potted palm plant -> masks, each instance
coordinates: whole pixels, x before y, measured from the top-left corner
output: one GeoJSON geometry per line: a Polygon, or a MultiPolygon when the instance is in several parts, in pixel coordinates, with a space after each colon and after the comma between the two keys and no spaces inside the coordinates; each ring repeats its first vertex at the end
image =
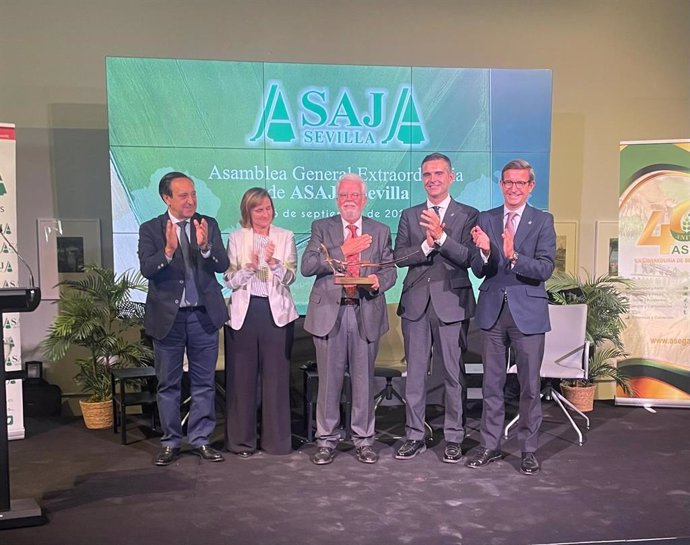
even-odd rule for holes
{"type": "Polygon", "coordinates": [[[139,273],[125,272],[117,276],[112,270],[92,265],[86,265],[84,278],[77,280],[66,280],[58,284],[61,288],[58,314],[48,330],[48,335],[42,342],[41,346],[46,358],[53,361],[62,360],[73,346],[86,349],[86,356],[75,359],[78,369],[75,380],[89,397],[80,402],[86,426],[93,429],[112,427],[111,366],[138,366],[150,364],[153,358],[152,350],[142,338],[140,333],[143,322],[143,304],[134,302],[132,296],[134,291],[145,291],[146,283],[139,273]]]}
{"type": "Polygon", "coordinates": [[[634,286],[633,282],[627,279],[607,274],[595,277],[585,271],[582,277],[567,272],[556,272],[546,284],[551,301],[556,304],[587,304],[587,335],[591,348],[587,377],[583,379],[565,380],[561,382],[562,393],[582,411],[592,410],[596,382],[612,381],[628,395],[632,394],[628,376],[615,365],[616,361],[626,356],[622,342],[621,335],[625,325],[623,317],[629,310],[629,300],[623,291],[634,286]]]}

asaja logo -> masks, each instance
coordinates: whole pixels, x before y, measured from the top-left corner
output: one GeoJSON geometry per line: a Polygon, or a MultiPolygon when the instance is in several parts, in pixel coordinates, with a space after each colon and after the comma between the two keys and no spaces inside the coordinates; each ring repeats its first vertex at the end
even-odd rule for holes
{"type": "Polygon", "coordinates": [[[4,196],[7,192],[7,191],[2,175],[1,171],[0,174],[0,196],[4,196]]]}
{"type": "Polygon", "coordinates": [[[671,217],[670,226],[671,234],[676,240],[686,242],[690,241],[690,201],[686,201],[676,208],[671,217]]]}
{"type": "Polygon", "coordinates": [[[17,364],[19,360],[17,356],[10,355],[5,358],[5,363],[6,367],[11,367],[17,364]]]}
{"type": "Polygon", "coordinates": [[[3,328],[6,329],[10,329],[16,327],[18,324],[18,320],[15,318],[5,318],[3,321],[3,328]]]}
{"type": "Polygon", "coordinates": [[[337,89],[334,101],[328,88],[309,87],[301,91],[295,99],[294,105],[288,100],[281,81],[270,81],[265,94],[266,98],[258,117],[255,130],[247,136],[247,144],[256,144],[263,140],[276,144],[291,146],[335,148],[360,147],[395,147],[397,143],[406,146],[418,146],[426,142],[425,128],[417,107],[412,87],[403,85],[399,88],[394,99],[388,104],[388,90],[367,89],[362,97],[356,97],[350,88],[344,87],[337,89]]]}
{"type": "Polygon", "coordinates": [[[638,246],[658,246],[660,254],[681,254],[686,255],[690,253],[690,245],[679,243],[690,242],[690,200],[681,203],[674,207],[670,214],[668,223],[664,223],[664,212],[656,210],[651,213],[646,225],[637,242],[638,246]]]}

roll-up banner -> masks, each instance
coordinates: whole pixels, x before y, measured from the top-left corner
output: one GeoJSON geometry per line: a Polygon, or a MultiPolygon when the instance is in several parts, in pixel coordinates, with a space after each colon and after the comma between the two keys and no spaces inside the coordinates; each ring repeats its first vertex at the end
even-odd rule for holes
{"type": "MultiPolygon", "coordinates": [[[[0,123],[0,224],[5,235],[15,247],[17,218],[16,203],[16,141],[14,124],[0,123]]],[[[2,314],[2,322],[5,360],[4,364],[7,371],[22,370],[19,315],[15,313],[2,314]]],[[[22,380],[10,380],[6,382],[7,406],[8,439],[23,439],[25,434],[23,413],[22,380]]],[[[0,239],[0,288],[17,287],[18,277],[18,258],[5,241],[0,239]]]]}
{"type": "Polygon", "coordinates": [[[690,407],[690,140],[621,142],[620,150],[620,180],[618,262],[620,276],[634,280],[635,286],[630,293],[631,310],[623,338],[625,349],[629,356],[618,364],[630,377],[636,396],[628,397],[618,390],[616,404],[653,406],[690,407]]]}

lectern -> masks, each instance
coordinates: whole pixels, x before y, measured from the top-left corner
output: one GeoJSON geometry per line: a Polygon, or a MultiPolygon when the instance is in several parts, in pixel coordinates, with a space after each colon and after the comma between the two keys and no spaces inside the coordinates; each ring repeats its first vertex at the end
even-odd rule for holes
{"type": "Polygon", "coordinates": [[[33,499],[10,500],[9,463],[9,451],[8,438],[6,381],[16,379],[23,378],[23,371],[7,372],[5,368],[5,357],[3,333],[3,313],[30,312],[36,309],[40,301],[40,288],[0,288],[0,455],[0,529],[21,527],[38,525],[46,522],[38,505],[33,499]]]}

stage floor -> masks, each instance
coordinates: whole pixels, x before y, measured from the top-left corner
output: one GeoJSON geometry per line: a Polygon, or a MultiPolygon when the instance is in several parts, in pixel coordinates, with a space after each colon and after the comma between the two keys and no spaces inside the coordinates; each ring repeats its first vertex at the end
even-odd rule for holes
{"type": "MultiPolygon", "coordinates": [[[[156,468],[150,462],[159,445],[156,437],[145,437],[144,428],[132,427],[126,447],[111,430],[87,431],[79,418],[26,419],[27,439],[9,443],[12,499],[33,498],[42,506],[50,522],[43,526],[0,531],[2,545],[140,545],[251,544],[268,545],[411,544],[514,545],[596,542],[659,538],[658,545],[690,543],[690,423],[690,410],[658,409],[654,415],[643,408],[617,407],[608,402],[597,402],[583,447],[577,446],[575,434],[558,409],[546,401],[539,454],[543,472],[529,478],[518,473],[520,455],[514,436],[504,443],[505,459],[478,470],[442,463],[443,441],[437,432],[427,452],[408,462],[392,459],[398,441],[385,434],[375,445],[382,458],[375,466],[357,463],[351,443],[343,442],[332,465],[316,467],[308,459],[316,447],[295,437],[296,451],[289,456],[272,456],[261,453],[244,460],[228,454],[225,464],[204,463],[197,456],[183,455],[170,467],[156,468]]],[[[403,433],[403,407],[380,407],[376,426],[392,434],[403,433]]],[[[465,451],[478,445],[479,410],[475,403],[469,413],[465,451]]],[[[438,408],[429,407],[432,424],[441,424],[438,408]]],[[[222,447],[222,428],[219,424],[214,439],[222,447]]],[[[300,414],[293,419],[299,434],[300,414]]]]}

